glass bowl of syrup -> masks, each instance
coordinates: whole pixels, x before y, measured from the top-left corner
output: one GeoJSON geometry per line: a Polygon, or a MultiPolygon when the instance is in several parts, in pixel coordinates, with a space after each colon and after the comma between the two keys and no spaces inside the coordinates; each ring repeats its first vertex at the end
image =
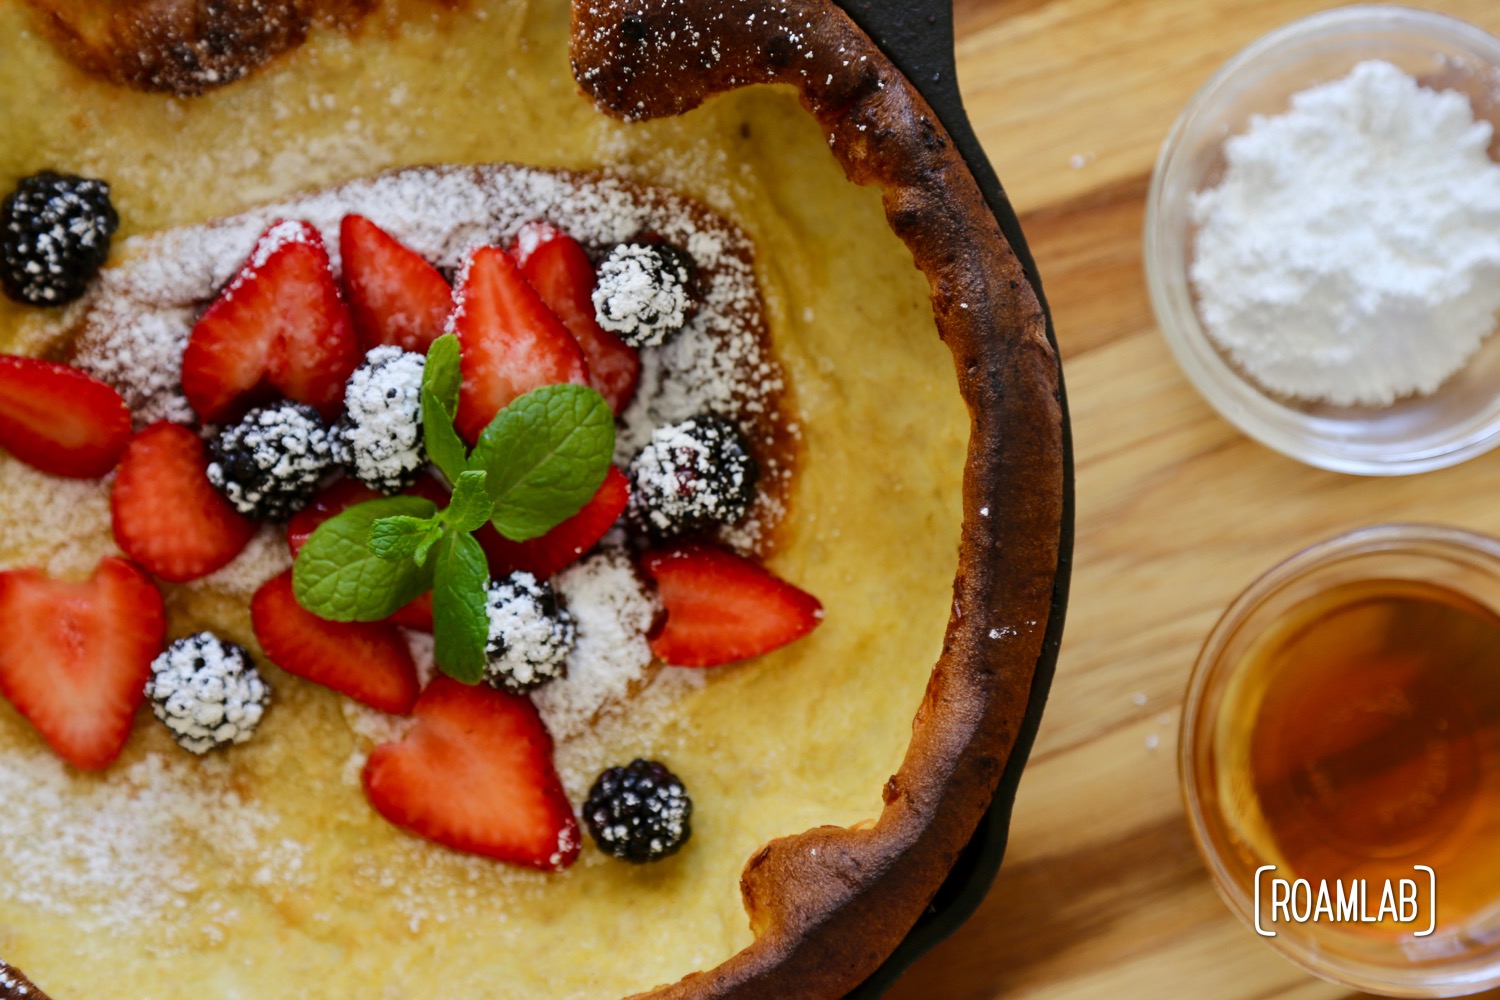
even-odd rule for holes
{"type": "Polygon", "coordinates": [[[1196,842],[1219,894],[1239,917],[1290,958],[1324,979],[1396,997],[1460,996],[1500,985],[1500,540],[1439,526],[1388,525],[1361,529],[1314,546],[1273,568],[1235,601],[1213,629],[1194,667],[1183,716],[1179,760],[1185,807],[1196,842]]]}

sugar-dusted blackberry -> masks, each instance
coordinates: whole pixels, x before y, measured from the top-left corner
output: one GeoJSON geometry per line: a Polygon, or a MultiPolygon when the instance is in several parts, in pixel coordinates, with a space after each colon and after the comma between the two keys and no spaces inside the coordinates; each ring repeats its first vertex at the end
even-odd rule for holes
{"type": "Polygon", "coordinates": [[[486,680],[494,687],[519,694],[566,675],[566,659],[576,642],[576,629],[572,616],[561,606],[551,585],[519,570],[503,580],[491,581],[488,587],[489,636],[487,650],[486,680]]]}
{"type": "Polygon", "coordinates": [[[628,243],[615,246],[598,267],[596,285],[592,298],[598,323],[635,348],[660,345],[684,326],[695,309],[693,289],[695,265],[685,252],[668,244],[646,243],[628,243]]]}
{"type": "Polygon", "coordinates": [[[111,241],[120,221],[110,200],[110,186],[104,181],[46,171],[22,179],[0,206],[0,283],[11,300],[38,306],[60,306],[79,298],[107,259],[111,241]]]}
{"type": "Polygon", "coordinates": [[[244,648],[222,640],[206,631],[174,641],[151,665],[152,674],[144,691],[157,719],[167,726],[178,745],[196,754],[250,740],[270,701],[270,691],[244,648]]]}
{"type": "Polygon", "coordinates": [[[681,780],[659,762],[637,759],[627,766],[607,768],[594,783],[583,809],[583,818],[600,849],[616,858],[636,863],[655,862],[676,853],[691,836],[692,802],[681,780]]]}
{"type": "Polygon", "coordinates": [[[392,495],[411,485],[427,462],[422,433],[421,389],[425,363],[425,356],[393,346],[380,346],[368,352],[365,362],[352,374],[345,391],[345,411],[332,436],[336,459],[355,480],[392,495]]]}
{"type": "Polygon", "coordinates": [[[732,524],[744,517],[754,499],[760,468],[751,454],[746,438],[733,423],[717,415],[705,414],[656,429],[647,445],[632,460],[629,471],[631,481],[630,510],[632,519],[660,538],[688,533],[717,524],[732,524]]]}
{"type": "Polygon", "coordinates": [[[263,520],[283,521],[310,502],[324,473],[335,463],[331,438],[316,410],[304,404],[284,402],[252,410],[239,423],[221,430],[209,444],[210,463],[206,472],[210,482],[241,514],[263,520]]]}

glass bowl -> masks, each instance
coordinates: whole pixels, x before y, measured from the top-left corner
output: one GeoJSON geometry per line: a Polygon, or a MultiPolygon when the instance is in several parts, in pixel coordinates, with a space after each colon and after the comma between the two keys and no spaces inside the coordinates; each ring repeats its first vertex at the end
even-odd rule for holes
{"type": "MultiPolygon", "coordinates": [[[[1489,856],[1491,839],[1475,829],[1493,810],[1478,797],[1500,794],[1500,767],[1482,769],[1465,807],[1447,825],[1397,852],[1365,853],[1366,866],[1390,878],[1423,878],[1409,870],[1418,862],[1436,867],[1434,933],[1368,934],[1358,925],[1280,923],[1274,937],[1263,933],[1268,893],[1255,891],[1263,866],[1278,865],[1283,878],[1302,874],[1286,856],[1261,803],[1269,801],[1250,776],[1254,734],[1265,719],[1274,733],[1285,717],[1265,715],[1270,668],[1253,654],[1305,627],[1295,612],[1336,588],[1370,583],[1435,585],[1494,614],[1500,614],[1500,540],[1449,528],[1420,525],[1383,525],[1357,530],[1311,547],[1270,570],[1232,603],[1210,634],[1194,666],[1184,707],[1179,743],[1179,765],[1183,799],[1193,837],[1219,895],[1246,925],[1285,955],[1318,976],[1355,988],[1397,997],[1441,997],[1463,995],[1500,985],[1500,880],[1481,879],[1444,887],[1443,872],[1453,873],[1461,862],[1489,856]],[[1467,897],[1461,918],[1451,916],[1459,896],[1467,897]]],[[[1304,825],[1288,829],[1304,849],[1312,836],[1330,844],[1335,827],[1304,825]]],[[[1483,693],[1464,688],[1460,697],[1478,699],[1483,693]]],[[[1404,689],[1394,688],[1381,698],[1404,696],[1404,689]]],[[[1430,719],[1432,727],[1448,732],[1446,722],[1430,719]]],[[[1282,763],[1262,760],[1261,764],[1274,769],[1282,763]]],[[[1282,819],[1307,815],[1282,812],[1282,819]]]]}
{"type": "MultiPolygon", "coordinates": [[[[1340,472],[1369,475],[1403,475],[1440,468],[1471,458],[1500,444],[1500,335],[1491,336],[1467,365],[1430,396],[1406,397],[1387,407],[1346,407],[1288,399],[1268,393],[1236,368],[1203,330],[1189,276],[1194,228],[1190,218],[1190,197],[1217,184],[1224,171],[1222,143],[1245,130],[1252,115],[1275,115],[1287,110],[1292,94],[1345,76],[1359,62],[1373,58],[1391,62],[1432,89],[1464,91],[1478,116],[1500,126],[1500,40],[1465,22],[1439,14],[1402,7],[1361,5],[1335,9],[1302,19],[1266,35],[1235,56],[1197,92],[1174,125],[1159,155],[1148,198],[1144,237],[1147,280],[1157,320],[1182,369],[1203,396],[1229,421],[1261,443],[1305,463],[1340,472]]],[[[1489,152],[1500,160],[1499,137],[1489,152]]]]}

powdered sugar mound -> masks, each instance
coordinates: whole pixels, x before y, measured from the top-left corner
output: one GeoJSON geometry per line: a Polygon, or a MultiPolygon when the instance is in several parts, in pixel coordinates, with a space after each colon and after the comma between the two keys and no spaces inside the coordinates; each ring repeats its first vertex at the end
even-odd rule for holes
{"type": "Polygon", "coordinates": [[[532,696],[552,736],[564,742],[587,728],[606,707],[623,701],[643,680],[653,657],[646,636],[658,609],[656,599],[639,578],[628,556],[620,550],[603,550],[559,574],[552,582],[576,621],[576,643],[567,660],[567,676],[537,690],[532,696]]]}
{"type": "MultiPolygon", "coordinates": [[[[200,872],[189,867],[190,857],[208,855],[225,888],[249,883],[284,892],[309,882],[304,845],[274,835],[280,817],[236,793],[231,769],[221,762],[153,754],[101,781],[82,782],[51,753],[10,750],[0,756],[0,801],[25,806],[0,810],[0,897],[45,913],[67,917],[74,931],[83,935],[133,929],[146,919],[192,907],[191,932],[205,933],[204,923],[233,922],[233,907],[214,908],[214,886],[203,886],[200,872]]],[[[160,944],[175,945],[173,927],[164,926],[160,944]]]]}
{"type": "Polygon", "coordinates": [[[277,526],[263,525],[243,551],[231,562],[212,574],[187,583],[187,587],[196,590],[213,591],[248,599],[267,582],[292,567],[292,560],[284,531],[277,526]]]}
{"type": "Polygon", "coordinates": [[[1274,393],[1343,405],[1388,405],[1403,395],[1432,392],[1469,359],[1495,327],[1500,301],[1500,167],[1488,157],[1493,127],[1476,119],[1464,93],[1429,90],[1391,63],[1365,61],[1344,78],[1295,94],[1285,114],[1252,118],[1248,131],[1225,142],[1226,172],[1218,186],[1194,196],[1191,213],[1197,226],[1191,275],[1207,332],[1248,374],[1274,393]]]}

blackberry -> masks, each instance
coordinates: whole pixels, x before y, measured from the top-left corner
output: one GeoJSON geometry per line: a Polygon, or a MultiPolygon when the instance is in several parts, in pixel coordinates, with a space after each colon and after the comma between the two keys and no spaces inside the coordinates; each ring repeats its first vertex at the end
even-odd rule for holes
{"type": "Polygon", "coordinates": [[[145,690],[157,719],[167,726],[177,743],[194,754],[248,741],[261,720],[270,699],[270,691],[244,648],[223,641],[207,631],[176,640],[153,661],[145,690]]]}
{"type": "Polygon", "coordinates": [[[332,436],[336,459],[353,478],[387,494],[394,494],[411,485],[427,462],[422,437],[421,388],[426,358],[391,345],[371,349],[364,363],[352,374],[345,393],[346,410],[332,436]]]}
{"type": "Polygon", "coordinates": [[[695,268],[690,257],[678,248],[665,244],[629,243],[614,247],[598,268],[597,284],[592,296],[597,320],[602,327],[615,333],[628,344],[636,348],[660,345],[684,326],[694,310],[693,280],[695,268]]]}
{"type": "Polygon", "coordinates": [[[491,686],[519,694],[566,675],[566,658],[576,642],[576,628],[572,617],[560,604],[551,585],[519,570],[501,581],[491,581],[488,588],[489,637],[487,647],[486,679],[491,686]]]}
{"type": "Polygon", "coordinates": [[[692,803],[681,780],[659,762],[638,759],[624,767],[612,767],[604,771],[594,783],[583,809],[584,820],[600,849],[618,859],[639,863],[657,861],[676,853],[691,836],[692,803]]]}
{"type": "Polygon", "coordinates": [[[222,429],[209,444],[208,480],[242,514],[263,520],[282,521],[309,503],[322,476],[334,463],[331,439],[317,411],[306,405],[285,401],[271,406],[251,410],[238,424],[222,429]]]}
{"type": "Polygon", "coordinates": [[[80,298],[107,258],[112,237],[120,222],[109,197],[110,187],[103,181],[45,171],[23,179],[0,206],[0,283],[9,298],[28,305],[49,306],[62,305],[80,298]]]}
{"type": "Polygon", "coordinates": [[[633,519],[659,538],[694,532],[715,524],[732,524],[744,517],[754,499],[760,469],[749,449],[747,439],[731,421],[707,413],[656,429],[647,445],[632,460],[629,471],[631,481],[630,510],[633,519]]]}

